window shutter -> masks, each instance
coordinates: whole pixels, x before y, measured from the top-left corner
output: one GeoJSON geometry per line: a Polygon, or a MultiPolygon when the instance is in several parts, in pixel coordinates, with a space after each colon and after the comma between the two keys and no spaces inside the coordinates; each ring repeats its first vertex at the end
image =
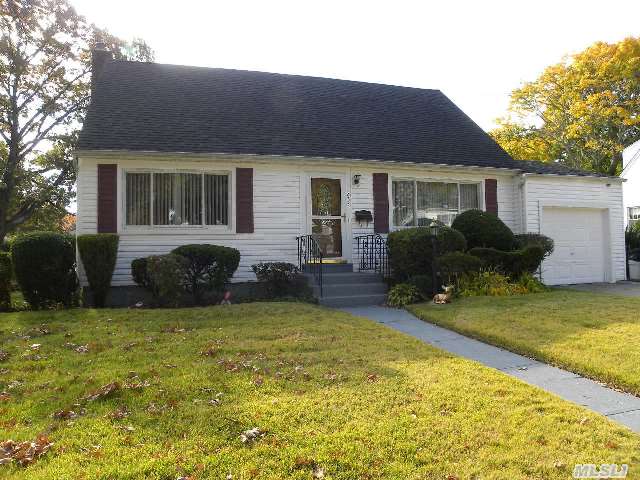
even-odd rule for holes
{"type": "Polygon", "coordinates": [[[373,173],[373,199],[374,233],[389,233],[389,209],[388,186],[388,174],[384,173],[373,173]]]}
{"type": "Polygon", "coordinates": [[[254,233],[253,201],[253,168],[236,168],[236,233],[254,233]]]}
{"type": "Polygon", "coordinates": [[[498,216],[497,186],[497,179],[485,179],[485,210],[498,216]]]}
{"type": "Polygon", "coordinates": [[[98,164],[98,179],[97,220],[97,233],[117,233],[117,164],[98,164]]]}

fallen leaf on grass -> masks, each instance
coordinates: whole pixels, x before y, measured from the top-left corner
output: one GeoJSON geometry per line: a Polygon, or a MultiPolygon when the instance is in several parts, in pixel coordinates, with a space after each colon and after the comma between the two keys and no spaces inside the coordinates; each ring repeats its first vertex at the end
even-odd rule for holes
{"type": "Polygon", "coordinates": [[[84,345],[79,345],[72,343],[68,342],[64,344],[64,346],[73,350],[79,353],[88,353],[89,349],[89,345],[88,344],[84,345]]]}
{"type": "Polygon", "coordinates": [[[166,327],[161,330],[162,333],[183,333],[187,331],[185,328],[181,328],[177,326],[172,326],[170,327],[166,327]]]}
{"type": "Polygon", "coordinates": [[[312,477],[315,479],[324,479],[325,474],[324,473],[324,469],[321,467],[317,465],[313,468],[312,475],[312,477]]]}
{"type": "Polygon", "coordinates": [[[64,410],[64,409],[53,413],[52,416],[54,418],[64,420],[74,419],[77,418],[78,414],[72,410],[64,410]]]}
{"type": "Polygon", "coordinates": [[[247,430],[240,435],[240,438],[243,443],[251,443],[257,440],[265,435],[265,432],[262,432],[258,427],[252,428],[254,429],[247,430]]]}
{"type": "Polygon", "coordinates": [[[254,385],[259,387],[263,385],[264,381],[263,377],[259,376],[258,376],[253,379],[253,381],[254,385]]]}
{"type": "Polygon", "coordinates": [[[138,379],[132,381],[128,381],[124,383],[123,388],[128,389],[137,390],[145,388],[150,386],[150,383],[147,381],[141,381],[138,379]]]}
{"type": "Polygon", "coordinates": [[[230,372],[234,372],[239,370],[239,365],[236,363],[230,360],[225,360],[223,359],[217,362],[217,363],[222,366],[226,371],[230,372]]]}
{"type": "Polygon", "coordinates": [[[119,390],[120,390],[121,386],[119,382],[113,382],[108,384],[107,384],[92,392],[83,398],[84,400],[91,401],[106,397],[119,390]]]}
{"type": "Polygon", "coordinates": [[[378,375],[373,373],[371,373],[367,375],[367,380],[370,382],[376,382],[378,379],[378,375]]]}
{"type": "Polygon", "coordinates": [[[299,457],[295,459],[295,468],[300,469],[304,469],[311,468],[312,478],[315,479],[324,479],[325,476],[324,469],[316,463],[316,461],[312,459],[303,457],[299,457]]]}
{"type": "Polygon", "coordinates": [[[24,441],[26,442],[16,442],[12,440],[7,440],[0,443],[0,464],[7,464],[14,461],[22,466],[26,466],[32,463],[47,452],[53,444],[45,435],[39,435],[34,442],[24,441]]]}
{"type": "Polygon", "coordinates": [[[32,328],[29,332],[29,335],[33,336],[46,335],[50,334],[52,332],[51,331],[46,324],[42,324],[41,326],[32,328]]]}
{"type": "Polygon", "coordinates": [[[8,392],[3,392],[0,392],[0,402],[7,402],[10,400],[11,396],[8,392]]]}
{"type": "Polygon", "coordinates": [[[106,415],[108,416],[107,417],[117,420],[121,420],[129,415],[129,413],[125,406],[120,406],[115,410],[106,415]]]}

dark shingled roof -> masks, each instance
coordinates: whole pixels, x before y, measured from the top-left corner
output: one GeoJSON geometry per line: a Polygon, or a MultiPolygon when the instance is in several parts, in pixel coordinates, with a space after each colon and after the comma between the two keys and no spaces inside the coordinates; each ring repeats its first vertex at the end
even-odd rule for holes
{"type": "Polygon", "coordinates": [[[514,168],[514,161],[479,127],[440,91],[302,76],[133,62],[114,61],[108,63],[100,77],[79,140],[79,149],[280,155],[378,160],[507,168],[514,168]]]}
{"type": "Polygon", "coordinates": [[[463,112],[440,91],[314,77],[137,62],[113,61],[107,63],[98,81],[79,141],[79,150],[113,150],[274,155],[357,159],[502,168],[542,173],[582,175],[574,171],[560,170],[550,164],[515,161],[463,112]]]}
{"type": "Polygon", "coordinates": [[[577,169],[566,166],[560,163],[552,162],[546,162],[531,160],[519,160],[518,163],[523,165],[519,167],[522,171],[529,173],[546,174],[557,175],[586,176],[607,178],[611,176],[605,174],[577,169]]]}

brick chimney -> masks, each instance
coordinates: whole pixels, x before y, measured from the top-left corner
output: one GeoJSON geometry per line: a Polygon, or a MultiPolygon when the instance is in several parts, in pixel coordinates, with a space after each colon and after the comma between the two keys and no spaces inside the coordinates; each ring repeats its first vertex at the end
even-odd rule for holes
{"type": "Polygon", "coordinates": [[[112,53],[108,50],[103,42],[97,42],[91,52],[92,57],[91,86],[91,95],[93,96],[96,83],[103,70],[105,65],[108,61],[112,60],[112,53]]]}

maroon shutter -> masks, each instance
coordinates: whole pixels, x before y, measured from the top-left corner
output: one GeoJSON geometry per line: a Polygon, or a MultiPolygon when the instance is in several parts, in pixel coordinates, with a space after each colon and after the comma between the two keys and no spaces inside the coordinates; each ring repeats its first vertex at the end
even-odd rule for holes
{"type": "Polygon", "coordinates": [[[253,201],[253,168],[236,168],[236,233],[254,233],[253,201]]]}
{"type": "Polygon", "coordinates": [[[98,164],[98,179],[97,220],[97,233],[117,233],[117,164],[98,164]]]}
{"type": "Polygon", "coordinates": [[[485,179],[485,211],[498,215],[497,187],[497,179],[485,179]]]}
{"type": "Polygon", "coordinates": [[[389,209],[388,186],[388,175],[385,173],[373,173],[373,204],[374,210],[373,214],[374,218],[374,233],[389,233],[389,209]]]}

